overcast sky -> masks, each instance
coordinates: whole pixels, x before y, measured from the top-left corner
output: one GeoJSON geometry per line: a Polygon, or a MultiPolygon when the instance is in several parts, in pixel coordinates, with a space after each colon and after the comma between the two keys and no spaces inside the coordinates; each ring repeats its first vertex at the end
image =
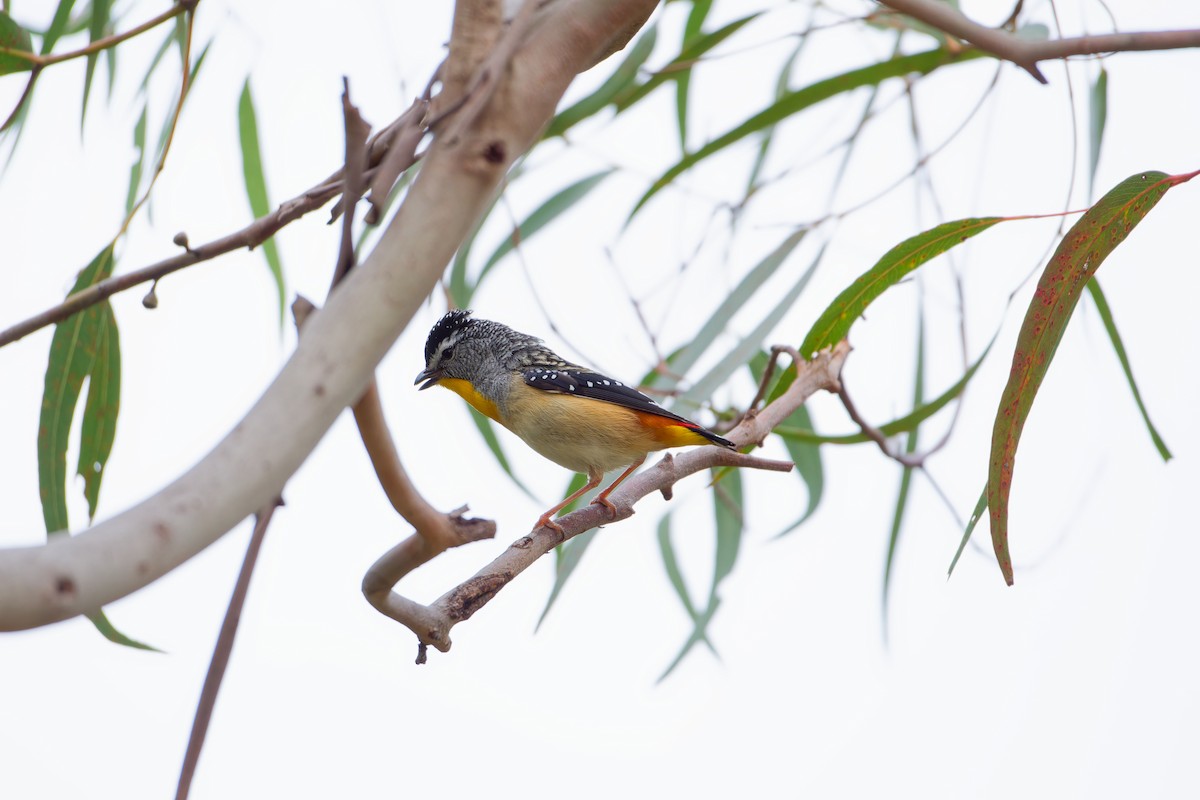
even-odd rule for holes
{"type": "MultiPolygon", "coordinates": [[[[918,296],[927,316],[929,394],[940,393],[962,374],[956,274],[967,299],[968,358],[975,359],[998,328],[999,342],[972,385],[951,443],[929,466],[955,513],[918,477],[896,560],[886,645],[879,589],[900,471],[871,446],[824,450],[825,496],[813,520],[775,541],[808,501],[795,474],[748,477],[746,534],[710,634],[720,658],[698,647],[666,681],[655,683],[691,630],[663,571],[654,529],[667,510],[693,597],[707,592],[713,548],[711,495],[700,475],[680,484],[671,503],[649,496],[631,520],[603,529],[538,633],[533,631],[554,579],[548,557],[453,633],[453,650],[414,667],[415,638],[368,606],[358,588],[366,567],[409,531],[389,509],[345,414],[292,481],[267,538],[191,796],[198,798],[269,796],[670,796],[1183,797],[1198,791],[1193,756],[1200,744],[1195,569],[1200,545],[1189,499],[1200,480],[1197,345],[1195,232],[1200,184],[1171,191],[1099,271],[1150,413],[1176,457],[1166,466],[1153,449],[1094,307],[1080,305],[1025,430],[1011,504],[1016,586],[1005,588],[982,529],[949,582],[945,570],[985,477],[990,426],[1034,273],[1055,241],[1056,220],[1004,223],[884,297],[855,328],[846,376],[864,413],[880,423],[910,410],[918,296]]],[[[824,214],[837,159],[816,157],[856,122],[866,95],[789,121],[766,174],[797,173],[766,188],[734,238],[715,206],[741,192],[753,145],[684,177],[623,234],[620,227],[640,192],[679,155],[671,91],[662,91],[628,119],[581,130],[578,148],[547,147],[505,196],[519,219],[568,180],[617,165],[600,191],[501,265],[475,299],[477,312],[543,337],[564,355],[636,382],[656,356],[630,299],[636,297],[664,353],[684,344],[733,284],[796,226],[824,214]],[[698,238],[712,228],[708,249],[692,259],[698,238]]],[[[426,83],[449,32],[449,5],[204,2],[199,6],[198,41],[214,40],[153,203],[121,248],[118,272],[170,256],[176,231],[205,242],[247,223],[235,113],[242,80],[251,75],[272,202],[293,196],[335,170],[342,151],[341,76],[376,127],[390,121],[426,83]]],[[[107,610],[118,628],[165,651],[159,655],[109,645],[83,620],[0,637],[0,796],[164,797],[172,793],[210,651],[250,533],[246,522],[183,567],[107,610]]],[[[274,288],[259,253],[237,253],[164,280],[155,312],[142,309],[140,289],[114,298],[123,354],[122,412],[98,512],[105,518],[146,497],[194,463],[240,419],[295,346],[289,323],[280,333],[274,288]]],[[[823,267],[769,340],[796,343],[823,306],[893,244],[941,221],[975,215],[1048,213],[1087,205],[1087,97],[1095,62],[1071,68],[1080,129],[1073,133],[1064,67],[1046,64],[1049,87],[1005,67],[991,101],[931,166],[940,207],[908,184],[844,221],[816,229],[722,342],[746,334],[828,243],[823,267]],[[1072,158],[1082,168],[1068,197],[1072,158]]],[[[159,38],[124,49],[112,102],[95,91],[80,143],[80,61],[44,74],[19,149],[0,182],[9,281],[0,296],[0,327],[54,304],[120,223],[128,177],[135,88],[159,38]]],[[[533,500],[502,475],[453,394],[412,390],[426,332],[445,307],[435,296],[382,364],[378,376],[404,459],[432,503],[496,519],[498,539],[449,552],[405,580],[400,591],[428,602],[490,561],[560,495],[569,476],[504,432],[502,441],[533,500]]],[[[1200,54],[1186,51],[1110,58],[1108,126],[1096,180],[1098,192],[1143,169],[1180,173],[1200,169],[1200,111],[1194,92],[1200,54]]],[[[0,350],[0,546],[42,542],[35,444],[49,330],[0,350]]],[[[775,72],[810,11],[796,3],[749,25],[693,77],[692,146],[703,143],[770,101],[775,72]]],[[[887,85],[880,117],[863,136],[833,208],[849,208],[904,175],[912,161],[911,117],[899,86],[887,85]]],[[[915,90],[922,138],[931,149],[966,117],[996,69],[986,59],[939,73],[915,90]]],[[[337,232],[319,211],[279,239],[289,287],[320,302],[337,250],[337,232]]],[[[794,72],[793,87],[887,56],[891,39],[849,26],[815,37],[794,72]]],[[[1187,2],[1108,2],[1122,30],[1200,27],[1200,11],[1187,2]]],[[[676,52],[685,4],[665,8],[654,66],[676,52]]],[[[1061,3],[1064,24],[1110,29],[1101,5],[1061,3]]],[[[829,397],[811,408],[821,431],[850,432],[853,426],[829,397]]],[[[719,403],[745,406],[754,389],[744,374],[717,393],[719,403]]],[[[173,88],[165,77],[152,88],[151,129],[165,115],[173,88]]],[[[1002,21],[1007,4],[963,4],[983,23],[1002,21]]],[[[72,529],[87,527],[81,487],[70,484],[72,529]]],[[[483,234],[483,255],[505,238],[503,214],[483,234]]],[[[134,3],[121,27],[156,14],[162,4],[134,3]]],[[[20,94],[20,78],[0,79],[5,108],[20,94]]],[[[572,90],[575,98],[609,74],[603,65],[572,90]]],[[[949,422],[943,415],[922,436],[933,443],[949,422]]],[[[1048,6],[1037,2],[1027,11],[1048,23],[1048,6]]],[[[725,2],[709,28],[734,16],[725,2]]]]}

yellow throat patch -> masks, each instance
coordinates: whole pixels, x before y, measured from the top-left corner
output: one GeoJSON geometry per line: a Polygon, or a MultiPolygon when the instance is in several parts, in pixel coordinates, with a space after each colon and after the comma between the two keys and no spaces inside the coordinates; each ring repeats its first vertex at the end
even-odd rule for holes
{"type": "Polygon", "coordinates": [[[496,421],[501,423],[496,405],[477,391],[469,381],[455,378],[443,378],[438,381],[438,385],[445,387],[458,394],[479,412],[496,421]]]}

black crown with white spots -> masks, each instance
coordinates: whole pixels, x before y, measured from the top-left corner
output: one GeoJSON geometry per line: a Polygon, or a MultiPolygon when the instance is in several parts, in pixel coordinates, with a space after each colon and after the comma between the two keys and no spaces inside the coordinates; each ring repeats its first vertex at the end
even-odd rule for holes
{"type": "Polygon", "coordinates": [[[566,361],[544,345],[541,339],[517,331],[501,323],[490,320],[473,318],[471,309],[455,309],[446,313],[432,328],[426,342],[425,355],[427,364],[444,341],[453,339],[480,339],[488,342],[493,353],[506,369],[521,370],[533,367],[558,368],[580,368],[566,361]]]}

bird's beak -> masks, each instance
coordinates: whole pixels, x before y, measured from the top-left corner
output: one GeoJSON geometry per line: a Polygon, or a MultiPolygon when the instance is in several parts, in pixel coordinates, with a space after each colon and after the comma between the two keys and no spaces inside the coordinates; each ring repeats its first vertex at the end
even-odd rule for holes
{"type": "Polygon", "coordinates": [[[427,389],[435,385],[444,376],[441,370],[427,368],[419,373],[414,381],[414,385],[419,384],[425,381],[424,385],[419,386],[419,390],[427,389]]]}

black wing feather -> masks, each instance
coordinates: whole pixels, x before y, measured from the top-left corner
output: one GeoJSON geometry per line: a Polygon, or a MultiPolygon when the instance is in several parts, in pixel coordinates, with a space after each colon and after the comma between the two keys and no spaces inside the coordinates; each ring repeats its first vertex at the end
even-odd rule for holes
{"type": "Polygon", "coordinates": [[[662,407],[649,397],[635,389],[600,373],[578,368],[560,369],[540,367],[524,369],[523,375],[527,384],[537,389],[553,393],[572,394],[615,404],[635,410],[653,414],[676,421],[722,446],[733,447],[732,443],[712,433],[701,426],[662,407]]]}

